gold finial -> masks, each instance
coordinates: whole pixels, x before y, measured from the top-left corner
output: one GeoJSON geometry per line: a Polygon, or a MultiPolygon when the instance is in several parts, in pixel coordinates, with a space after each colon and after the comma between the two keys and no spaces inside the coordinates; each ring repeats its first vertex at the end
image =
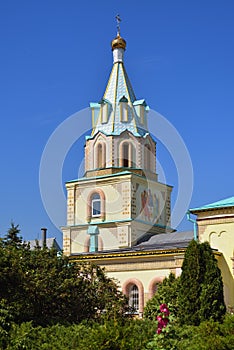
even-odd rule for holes
{"type": "Polygon", "coordinates": [[[117,24],[117,35],[115,39],[113,39],[111,44],[112,46],[112,50],[116,49],[117,48],[121,48],[125,50],[126,46],[126,42],[120,35],[120,25],[121,19],[118,13],[115,18],[116,18],[117,24]]]}

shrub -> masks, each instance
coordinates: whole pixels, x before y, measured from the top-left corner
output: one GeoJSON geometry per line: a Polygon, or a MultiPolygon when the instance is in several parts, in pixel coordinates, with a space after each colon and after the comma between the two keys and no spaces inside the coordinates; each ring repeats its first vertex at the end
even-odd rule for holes
{"type": "Polygon", "coordinates": [[[77,350],[143,350],[150,338],[152,338],[156,328],[156,323],[148,320],[129,320],[122,322],[112,320],[110,321],[106,321],[102,324],[94,322],[90,323],[82,323],[78,325],[65,326],[63,325],[56,325],[48,327],[33,327],[32,323],[24,323],[20,325],[14,325],[10,334],[10,338],[6,350],[70,350],[68,349],[77,350]]]}
{"type": "Polygon", "coordinates": [[[144,317],[153,320],[155,320],[157,315],[158,315],[159,308],[161,304],[167,304],[170,309],[170,312],[173,317],[177,314],[178,304],[178,292],[179,278],[176,278],[174,274],[171,273],[168,278],[165,278],[162,283],[158,285],[158,287],[157,291],[153,297],[153,298],[148,301],[144,310],[144,317]]]}
{"type": "Polygon", "coordinates": [[[167,328],[163,330],[161,334],[155,334],[153,339],[147,345],[145,349],[150,350],[209,350],[213,349],[218,350],[230,350],[234,349],[234,315],[226,315],[223,323],[216,322],[212,320],[202,322],[199,326],[186,325],[182,326],[175,324],[169,324],[167,328]]]}

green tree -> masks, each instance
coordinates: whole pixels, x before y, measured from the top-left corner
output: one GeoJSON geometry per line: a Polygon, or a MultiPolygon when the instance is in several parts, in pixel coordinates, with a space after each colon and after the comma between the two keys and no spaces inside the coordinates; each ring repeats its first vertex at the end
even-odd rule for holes
{"type": "Polygon", "coordinates": [[[209,319],[213,319],[215,321],[221,321],[226,312],[226,307],[224,302],[223,285],[222,279],[221,272],[218,266],[217,260],[215,258],[211,248],[208,242],[205,242],[200,245],[201,251],[201,264],[204,268],[204,272],[201,291],[200,298],[200,312],[199,314],[201,322],[209,319]]]}
{"type": "Polygon", "coordinates": [[[182,272],[180,278],[180,283],[178,297],[178,315],[181,323],[184,323],[190,325],[198,325],[200,322],[200,303],[201,285],[203,278],[201,274],[201,270],[202,268],[201,264],[200,245],[193,239],[186,250],[184,259],[182,267],[182,272]]]}
{"type": "Polygon", "coordinates": [[[189,245],[186,251],[184,261],[182,267],[182,273],[180,279],[180,284],[178,300],[179,310],[178,309],[179,322],[182,324],[195,325],[199,325],[202,321],[211,319],[215,320],[221,320],[226,311],[223,294],[223,284],[220,270],[211,248],[208,242],[203,243],[199,243],[193,240],[189,245]]]}
{"type": "Polygon", "coordinates": [[[1,349],[5,349],[6,346],[8,341],[11,328],[12,324],[13,316],[12,318],[11,310],[7,305],[5,300],[1,300],[0,303],[0,347],[1,349]]]}
{"type": "Polygon", "coordinates": [[[170,312],[174,317],[177,313],[178,305],[178,294],[179,278],[176,278],[174,274],[170,273],[168,277],[164,279],[162,283],[158,284],[157,292],[155,294],[147,303],[144,310],[144,317],[154,320],[158,314],[159,310],[159,306],[164,303],[167,304],[170,310],[170,312]]]}
{"type": "Polygon", "coordinates": [[[186,251],[183,263],[181,276],[177,278],[172,274],[159,285],[157,292],[152,299],[147,302],[144,312],[144,316],[153,320],[157,316],[160,304],[166,303],[169,306],[170,312],[176,322],[182,325],[198,325],[203,321],[210,320],[221,321],[226,311],[223,294],[223,284],[220,270],[218,267],[217,261],[208,242],[203,243],[199,243],[193,240],[189,245],[186,251]]]}
{"type": "Polygon", "coordinates": [[[20,236],[19,235],[20,232],[19,225],[15,225],[12,221],[11,223],[11,227],[8,230],[6,235],[3,241],[5,245],[11,245],[18,246],[22,244],[22,237],[20,236]]]}
{"type": "Polygon", "coordinates": [[[125,298],[112,280],[108,278],[100,267],[90,264],[80,263],[70,260],[64,256],[57,257],[56,251],[52,249],[50,250],[46,248],[30,250],[30,246],[23,244],[5,244],[5,242],[0,242],[0,300],[5,299],[8,306],[14,310],[14,320],[18,323],[32,320],[35,325],[45,325],[58,322],[63,323],[77,323],[85,319],[100,318],[103,312],[112,312],[112,306],[118,316],[124,313],[126,302],[125,298]]]}

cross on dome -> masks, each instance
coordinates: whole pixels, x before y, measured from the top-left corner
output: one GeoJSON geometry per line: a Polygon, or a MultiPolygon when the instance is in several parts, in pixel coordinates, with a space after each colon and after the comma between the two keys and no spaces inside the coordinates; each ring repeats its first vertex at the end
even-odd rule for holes
{"type": "Polygon", "coordinates": [[[116,18],[117,24],[117,35],[120,35],[120,25],[121,19],[119,14],[117,14],[115,18],[116,18]]]}
{"type": "MultiPolygon", "coordinates": [[[[118,13],[115,18],[116,18],[117,24],[117,34],[116,38],[113,39],[111,44],[112,46],[112,50],[114,51],[116,49],[121,49],[125,50],[126,48],[126,41],[121,37],[120,32],[120,25],[121,19],[118,13]]],[[[123,61],[123,52],[119,51],[118,54],[119,59],[122,59],[123,61]]],[[[114,60],[115,62],[115,58],[114,56],[114,60]]]]}

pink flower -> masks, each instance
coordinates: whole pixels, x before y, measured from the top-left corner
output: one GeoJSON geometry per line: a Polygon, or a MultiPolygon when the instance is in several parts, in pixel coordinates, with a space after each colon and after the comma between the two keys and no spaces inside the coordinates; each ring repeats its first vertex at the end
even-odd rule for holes
{"type": "Polygon", "coordinates": [[[164,303],[165,304],[161,304],[159,310],[160,308],[160,312],[164,312],[168,310],[168,308],[166,304],[164,303]]]}
{"type": "Polygon", "coordinates": [[[170,313],[168,309],[165,311],[164,310],[164,315],[167,316],[169,316],[170,313]]]}
{"type": "Polygon", "coordinates": [[[167,324],[168,324],[169,320],[166,316],[169,316],[169,310],[166,304],[162,304],[161,303],[160,308],[161,315],[158,315],[156,318],[158,322],[157,334],[159,334],[161,333],[163,328],[166,328],[167,324]]]}
{"type": "Polygon", "coordinates": [[[164,316],[169,316],[169,312],[170,313],[168,308],[166,304],[161,304],[160,307],[160,312],[164,313],[166,315],[164,316]]]}
{"type": "Polygon", "coordinates": [[[159,327],[156,332],[158,333],[156,334],[160,334],[162,331],[161,327],[160,329],[159,327]]]}
{"type": "Polygon", "coordinates": [[[158,323],[158,328],[161,328],[161,330],[164,326],[164,324],[162,320],[159,322],[158,323]]]}
{"type": "Polygon", "coordinates": [[[169,321],[169,319],[167,318],[163,318],[161,322],[162,326],[165,328],[167,325],[169,321]]]}
{"type": "Polygon", "coordinates": [[[164,309],[168,307],[167,306],[164,302],[163,304],[161,304],[159,308],[162,313],[164,309]]]}

